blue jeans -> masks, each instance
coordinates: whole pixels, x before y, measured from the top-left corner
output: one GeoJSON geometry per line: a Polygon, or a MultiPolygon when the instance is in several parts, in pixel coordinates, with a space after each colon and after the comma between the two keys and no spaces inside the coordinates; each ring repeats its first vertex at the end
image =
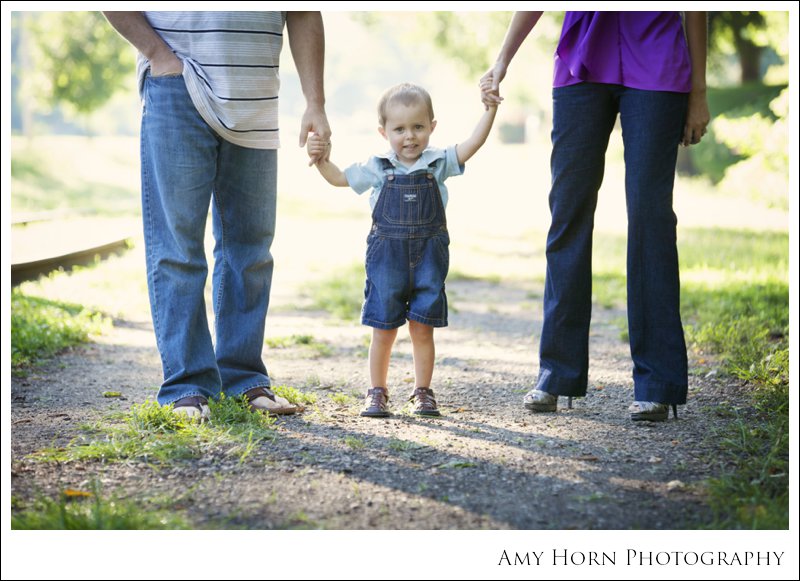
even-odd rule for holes
{"type": "Polygon", "coordinates": [[[235,397],[254,387],[271,385],[261,356],[273,268],[270,247],[274,236],[276,196],[276,151],[244,148],[221,139],[204,121],[194,107],[181,76],[146,77],[141,134],[142,197],[148,288],[155,334],[162,361],[164,379],[157,398],[162,406],[185,397],[197,395],[213,398],[222,392],[235,397]],[[216,339],[212,342],[203,294],[209,269],[204,248],[205,225],[213,195],[212,215],[214,239],[213,301],[216,339]]]}
{"type": "Polygon", "coordinates": [[[581,396],[586,394],[588,379],[592,281],[592,238],[597,195],[603,179],[606,148],[618,112],[621,121],[626,173],[625,181],[628,227],[627,286],[630,347],[633,361],[634,397],[639,401],[685,404],[688,381],[686,349],[679,309],[680,282],[676,238],[677,220],[672,207],[676,156],[686,116],[687,94],[638,90],[616,85],[582,83],[553,90],[553,116],[550,207],[552,218],[546,246],[547,268],[544,300],[544,318],[540,350],[540,370],[536,388],[556,395],[581,396]]]}

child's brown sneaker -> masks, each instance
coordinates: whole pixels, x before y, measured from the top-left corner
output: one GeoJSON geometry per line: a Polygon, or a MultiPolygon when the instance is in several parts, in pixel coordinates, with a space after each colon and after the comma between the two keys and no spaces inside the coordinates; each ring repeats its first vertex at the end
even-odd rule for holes
{"type": "Polygon", "coordinates": [[[413,414],[427,416],[439,416],[441,415],[438,409],[433,390],[425,387],[419,387],[414,390],[409,400],[414,402],[413,414]]]}
{"type": "Polygon", "coordinates": [[[388,403],[389,397],[388,390],[384,387],[374,387],[368,391],[365,399],[365,403],[360,415],[366,417],[387,417],[391,415],[388,409],[388,403]]]}

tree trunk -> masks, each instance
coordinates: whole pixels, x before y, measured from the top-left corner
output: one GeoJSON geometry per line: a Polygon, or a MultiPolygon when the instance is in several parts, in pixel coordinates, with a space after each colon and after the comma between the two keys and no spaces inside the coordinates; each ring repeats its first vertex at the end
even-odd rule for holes
{"type": "Polygon", "coordinates": [[[757,46],[746,39],[736,38],[736,48],[739,56],[741,68],[741,83],[755,82],[761,80],[761,56],[763,47],[757,46]]]}

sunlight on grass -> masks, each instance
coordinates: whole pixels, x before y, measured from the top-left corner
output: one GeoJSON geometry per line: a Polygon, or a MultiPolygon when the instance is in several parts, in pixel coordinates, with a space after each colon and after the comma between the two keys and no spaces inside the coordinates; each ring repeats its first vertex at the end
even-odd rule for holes
{"type": "Polygon", "coordinates": [[[273,426],[275,419],[265,414],[252,412],[242,398],[227,398],[223,395],[219,401],[209,401],[210,421],[202,423],[188,419],[185,415],[172,413],[171,406],[160,406],[154,401],[148,401],[142,404],[134,404],[122,423],[104,420],[95,423],[87,432],[61,448],[46,448],[30,455],[32,459],[48,462],[63,462],[89,460],[115,461],[138,460],[148,463],[165,464],[178,460],[196,458],[208,453],[219,452],[241,456],[250,454],[253,444],[275,437],[273,426]]]}
{"type": "Polygon", "coordinates": [[[99,313],[77,304],[65,303],[26,295],[14,288],[11,295],[11,353],[12,369],[17,372],[55,354],[59,351],[73,345],[89,341],[92,335],[97,335],[111,328],[111,320],[99,313]]]}
{"type": "Polygon", "coordinates": [[[11,528],[15,530],[142,530],[165,529],[186,529],[190,527],[182,517],[171,511],[143,506],[142,502],[130,500],[121,500],[113,498],[105,499],[96,490],[91,492],[68,489],[60,494],[57,500],[44,497],[38,499],[27,505],[12,507],[11,528]]]}
{"type": "Polygon", "coordinates": [[[13,213],[51,210],[89,211],[102,214],[139,214],[139,188],[138,139],[134,137],[90,137],[52,135],[36,137],[29,142],[24,138],[16,136],[11,137],[11,209],[13,213]]]}

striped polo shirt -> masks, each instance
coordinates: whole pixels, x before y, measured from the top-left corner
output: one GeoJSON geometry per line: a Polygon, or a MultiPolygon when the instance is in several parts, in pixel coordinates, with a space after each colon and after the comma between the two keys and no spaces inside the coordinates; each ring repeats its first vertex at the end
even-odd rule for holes
{"type": "MultiPolygon", "coordinates": [[[[199,113],[212,129],[229,142],[245,147],[260,149],[275,149],[279,147],[278,115],[279,65],[285,19],[285,12],[181,12],[155,11],[143,13],[150,24],[184,63],[183,77],[192,100],[199,113]]],[[[140,94],[143,94],[144,80],[149,68],[149,61],[140,53],[137,70],[140,94]]]]}

